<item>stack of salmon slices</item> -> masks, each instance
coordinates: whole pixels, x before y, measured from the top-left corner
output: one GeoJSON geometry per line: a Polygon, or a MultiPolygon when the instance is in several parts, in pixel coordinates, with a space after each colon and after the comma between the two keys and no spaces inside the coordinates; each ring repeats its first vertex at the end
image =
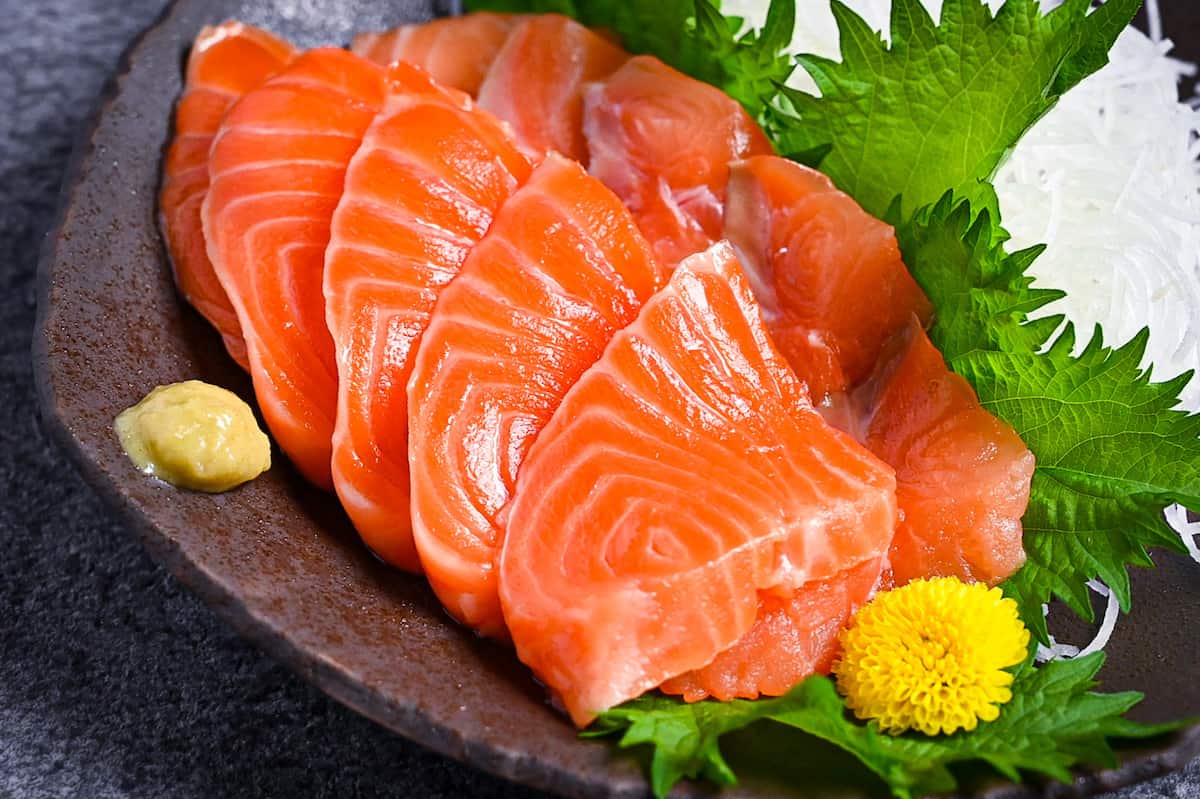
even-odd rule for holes
{"type": "Polygon", "coordinates": [[[368,547],[394,566],[424,574],[449,613],[477,632],[510,644],[580,726],[611,707],[655,688],[691,701],[781,694],[810,674],[830,671],[840,631],[875,590],[938,574],[997,584],[1023,563],[1020,520],[1028,500],[1034,458],[1012,429],[982,409],[968,384],[950,371],[924,332],[934,310],[905,267],[893,232],[816,172],[777,156],[754,120],[726,94],[559,15],[509,16],[481,13],[360,35],[351,47],[303,51],[250,26],[230,22],[201,32],[193,46],[163,176],[161,222],[180,292],[221,334],[230,353],[251,374],[260,409],[277,443],[312,484],[335,492],[368,547]]]}

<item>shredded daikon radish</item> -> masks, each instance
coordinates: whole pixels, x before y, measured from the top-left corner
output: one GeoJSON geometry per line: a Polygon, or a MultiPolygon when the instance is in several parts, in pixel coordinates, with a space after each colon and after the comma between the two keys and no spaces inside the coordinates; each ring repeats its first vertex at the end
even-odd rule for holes
{"type": "MultiPolygon", "coordinates": [[[[1108,586],[1098,580],[1092,580],[1087,583],[1088,588],[1106,598],[1106,605],[1101,623],[1092,640],[1082,648],[1057,642],[1054,636],[1050,635],[1050,647],[1038,644],[1035,658],[1042,662],[1049,660],[1064,658],[1082,657],[1102,650],[1108,643],[1114,630],[1120,611],[1118,599],[1108,586]]],[[[1048,614],[1048,606],[1043,605],[1043,615],[1048,614]]]]}
{"type": "MultiPolygon", "coordinates": [[[[1130,28],[1118,39],[1109,65],[1073,89],[1023,139],[995,178],[1005,227],[1012,233],[1014,248],[1045,242],[1048,250],[1030,268],[1039,284],[1065,290],[1068,296],[1038,312],[1044,315],[1063,313],[1078,325],[1082,347],[1095,324],[1102,325],[1108,344],[1124,343],[1147,325],[1152,330],[1144,365],[1154,364],[1158,379],[1173,377],[1200,364],[1200,165],[1197,161],[1200,112],[1177,100],[1177,84],[1186,68],[1168,57],[1170,42],[1156,42],[1130,28]]],[[[1200,411],[1200,380],[1193,380],[1182,393],[1183,407],[1200,411]]]]}
{"type": "MultiPolygon", "coordinates": [[[[1079,652],[1079,648],[1069,644],[1062,644],[1058,642],[1053,634],[1048,634],[1049,646],[1038,643],[1036,648],[1035,659],[1039,662],[1044,662],[1055,659],[1075,657],[1079,652]]],[[[1042,604],[1042,614],[1044,618],[1048,616],[1049,608],[1048,604],[1042,604]]]]}
{"type": "Polygon", "coordinates": [[[1144,6],[1147,16],[1148,25],[1150,38],[1156,42],[1163,40],[1163,34],[1160,9],[1157,0],[1148,0],[1144,6]]]}
{"type": "Polygon", "coordinates": [[[1076,657],[1082,657],[1101,650],[1106,646],[1114,630],[1119,613],[1119,603],[1115,594],[1108,586],[1097,580],[1087,582],[1089,588],[1107,598],[1104,615],[1100,626],[1094,638],[1077,653],[1076,657]]]}
{"type": "Polygon", "coordinates": [[[1200,536],[1200,521],[1193,522],[1188,519],[1187,511],[1178,504],[1166,510],[1166,517],[1168,522],[1180,535],[1190,555],[1196,562],[1200,563],[1200,545],[1197,540],[1200,536]]]}

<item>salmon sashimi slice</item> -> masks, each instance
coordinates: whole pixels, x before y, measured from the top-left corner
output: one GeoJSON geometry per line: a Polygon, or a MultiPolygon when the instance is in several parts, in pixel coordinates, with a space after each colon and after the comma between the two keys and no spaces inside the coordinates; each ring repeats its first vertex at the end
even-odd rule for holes
{"type": "Polygon", "coordinates": [[[389,69],[389,97],[348,167],[344,192],[334,214],[324,273],[327,319],[335,344],[339,379],[336,425],[333,436],[333,479],[338,495],[364,541],[385,561],[410,570],[421,570],[412,538],[409,503],[407,384],[419,341],[439,292],[456,273],[490,225],[497,210],[532,169],[502,125],[459,91],[438,86],[422,69],[400,61],[389,69]]]}
{"type": "Polygon", "coordinates": [[[423,67],[441,84],[473,95],[477,94],[487,72],[519,17],[513,15],[479,12],[460,16],[446,17],[424,23],[404,25],[381,33],[364,33],[355,37],[350,48],[353,52],[385,66],[397,61],[405,61],[423,67]]]}
{"type": "Polygon", "coordinates": [[[650,56],[634,57],[608,79],[585,90],[584,129],[591,158],[589,170],[617,193],[632,211],[643,233],[651,241],[660,260],[670,267],[723,237],[722,220],[729,162],[774,151],[758,125],[737,102],[718,89],[679,72],[650,56]]]}
{"type": "Polygon", "coordinates": [[[555,151],[584,163],[588,161],[588,147],[583,134],[583,107],[582,92],[584,85],[610,75],[629,57],[627,53],[607,39],[564,16],[548,14],[524,18],[512,31],[492,65],[479,91],[479,105],[512,125],[519,139],[534,152],[555,151]]]}
{"type": "Polygon", "coordinates": [[[201,221],[201,206],[209,185],[208,158],[211,143],[228,108],[244,94],[284,69],[296,55],[290,44],[258,28],[233,21],[202,29],[193,44],[189,55],[184,88],[176,110],[174,136],[165,157],[160,198],[160,224],[180,294],[221,333],[226,349],[242,368],[249,369],[245,346],[235,311],[209,261],[201,221]]]}
{"type": "Polygon", "coordinates": [[[915,319],[893,342],[876,375],[855,393],[854,400],[863,413],[860,437],[871,451],[895,468],[901,518],[889,556],[897,586],[919,577],[949,576],[996,585],[1016,571],[1024,562],[1021,519],[1028,505],[1035,458],[1015,431],[980,405],[968,381],[948,370],[943,358],[915,319]]]}
{"type": "Polygon", "coordinates": [[[659,287],[659,272],[648,246],[619,199],[575,162],[551,153],[501,208],[491,229],[472,252],[456,278],[442,291],[418,352],[409,388],[413,529],[424,569],[439,598],[455,618],[488,635],[505,638],[494,561],[504,533],[498,515],[511,497],[523,457],[570,387],[600,356],[614,332],[633,321],[642,303],[659,287]]]}
{"type": "Polygon", "coordinates": [[[520,658],[555,692],[577,725],[585,725],[598,713],[682,674],[705,666],[751,631],[763,593],[789,597],[800,587],[884,557],[896,520],[894,472],[845,434],[828,426],[771,342],[747,282],[729,245],[724,242],[680,264],[666,287],[646,302],[636,320],[613,338],[600,360],[570,389],[525,458],[505,520],[506,533],[499,561],[502,611],[520,658]]]}
{"type": "Polygon", "coordinates": [[[770,594],[760,594],[756,620],[749,632],[705,667],[668,680],[660,688],[664,693],[681,695],[688,703],[711,697],[723,701],[739,698],[782,695],[811,674],[828,674],[839,651],[838,636],[857,608],[866,602],[877,588],[883,563],[879,559],[866,561],[831,578],[811,581],[786,598],[770,594]]]}
{"type": "Polygon", "coordinates": [[[893,228],[871,216],[820,173],[783,158],[768,156],[749,159],[732,167],[725,221],[726,234],[743,260],[773,339],[817,401],[859,383],[871,374],[886,344],[915,314],[925,323],[931,318],[932,305],[904,266],[893,228]]]}
{"type": "Polygon", "coordinates": [[[279,445],[309,480],[322,487],[331,488],[330,460],[337,394],[337,376],[332,338],[326,325],[322,274],[332,215],[342,193],[346,167],[385,97],[385,70],[342,49],[323,48],[307,52],[276,77],[246,95],[230,109],[214,141],[209,160],[211,186],[202,208],[203,227],[212,264],[236,311],[245,338],[255,390],[262,413],[279,445]]]}

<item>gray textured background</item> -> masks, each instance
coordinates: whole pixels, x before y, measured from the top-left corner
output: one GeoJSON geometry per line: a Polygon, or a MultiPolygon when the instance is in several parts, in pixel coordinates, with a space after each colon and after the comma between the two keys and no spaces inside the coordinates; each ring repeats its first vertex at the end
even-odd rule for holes
{"type": "MultiPolygon", "coordinates": [[[[245,644],[152,562],[77,476],[39,429],[34,408],[29,351],[34,312],[33,274],[71,144],[87,118],[93,101],[127,41],[156,16],[164,0],[0,0],[0,798],[15,799],[50,797],[377,797],[536,797],[535,793],[497,781],[397,738],[339,706],[245,644]]],[[[1199,760],[1186,773],[1122,793],[1122,797],[1200,797],[1199,760]]]]}

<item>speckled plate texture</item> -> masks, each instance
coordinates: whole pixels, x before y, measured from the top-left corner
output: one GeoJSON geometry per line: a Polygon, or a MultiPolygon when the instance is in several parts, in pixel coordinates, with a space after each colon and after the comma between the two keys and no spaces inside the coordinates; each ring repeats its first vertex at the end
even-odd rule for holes
{"type": "MultiPolygon", "coordinates": [[[[365,552],[333,498],[308,487],[282,456],[263,478],[227,494],[212,496],[179,491],[145,478],[125,458],[111,429],[113,417],[157,385],[195,377],[226,386],[250,398],[248,379],[225,356],[218,338],[175,294],[154,219],[160,164],[189,42],[202,25],[233,17],[264,26],[306,45],[347,42],[353,31],[427,17],[438,11],[431,3],[359,0],[179,0],[129,50],[78,147],[63,195],[58,231],[49,237],[40,273],[40,322],[35,359],[45,420],[94,486],[122,512],[151,553],[243,634],[340,701],[400,734],[493,773],[569,796],[632,797],[648,793],[639,761],[603,742],[583,742],[509,651],[479,639],[451,622],[421,580],[384,567],[365,552]]],[[[1134,575],[1135,615],[1118,626],[1103,679],[1106,690],[1141,689],[1149,695],[1136,714],[1150,721],[1200,713],[1200,637],[1194,634],[1200,602],[1200,569],[1184,559],[1160,557],[1160,568],[1134,575]]],[[[774,752],[751,731],[730,738],[725,751],[745,778],[728,796],[871,796],[882,792],[846,755],[798,735],[774,752]]],[[[1200,728],[1125,754],[1120,770],[1082,774],[1069,792],[1084,794],[1125,785],[1178,767],[1200,752],[1200,728]]],[[[1188,0],[1164,0],[1180,19],[1166,21],[1179,40],[1200,44],[1200,11],[1188,0]]],[[[1036,789],[989,783],[982,777],[968,782],[976,792],[999,797],[1063,791],[1063,787],[1036,789]]],[[[681,795],[703,791],[687,785],[681,795]]]]}

